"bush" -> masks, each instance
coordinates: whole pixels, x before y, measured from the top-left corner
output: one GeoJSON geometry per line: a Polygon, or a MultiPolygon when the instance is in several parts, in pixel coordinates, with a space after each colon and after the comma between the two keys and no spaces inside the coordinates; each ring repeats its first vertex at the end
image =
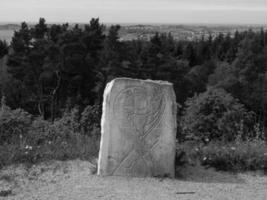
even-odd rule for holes
{"type": "Polygon", "coordinates": [[[234,171],[245,171],[258,170],[262,170],[267,171],[267,146],[265,142],[261,141],[246,141],[248,142],[237,143],[235,142],[227,144],[222,144],[212,143],[202,149],[202,156],[201,160],[203,165],[212,166],[219,170],[234,171]]]}
{"type": "Polygon", "coordinates": [[[97,105],[93,106],[88,105],[84,110],[81,115],[80,123],[80,127],[81,131],[84,135],[95,136],[99,137],[100,135],[100,130],[101,112],[101,107],[97,105]]]}
{"type": "MultiPolygon", "coordinates": [[[[43,159],[57,159],[62,160],[79,158],[82,159],[89,159],[97,155],[99,147],[99,138],[91,134],[84,134],[81,130],[81,120],[83,116],[80,113],[78,108],[75,108],[70,111],[65,113],[62,118],[57,120],[52,124],[40,119],[39,120],[35,120],[32,131],[33,133],[30,135],[35,135],[34,140],[32,140],[32,144],[36,146],[41,146],[41,154],[39,157],[43,159]]],[[[90,124],[93,126],[97,126],[98,125],[90,124]]]]}
{"type": "Polygon", "coordinates": [[[250,141],[246,141],[238,142],[236,141],[228,143],[218,142],[211,142],[207,145],[198,143],[186,142],[182,144],[178,144],[178,151],[181,152],[181,151],[185,152],[187,163],[194,165],[199,163],[202,165],[209,167],[213,167],[218,170],[238,172],[243,171],[247,171],[262,170],[267,172],[267,145],[265,141],[259,140],[252,140],[250,141]]]}
{"type": "Polygon", "coordinates": [[[241,103],[240,103],[228,93],[222,89],[210,88],[205,92],[191,98],[186,101],[186,108],[181,119],[181,123],[182,135],[187,139],[201,140],[207,142],[213,140],[233,141],[239,136],[245,139],[253,136],[253,132],[254,118],[254,112],[248,112],[241,103]]]}
{"type": "Polygon", "coordinates": [[[29,129],[30,129],[32,123],[33,117],[33,116],[21,109],[12,110],[4,104],[4,99],[2,99],[2,103],[0,113],[0,145],[5,143],[9,144],[11,143],[15,143],[23,137],[26,137],[29,129]]]}
{"type": "Polygon", "coordinates": [[[99,122],[95,121],[87,125],[89,131],[94,131],[94,133],[82,132],[82,127],[86,125],[86,120],[83,120],[84,124],[82,126],[81,120],[93,115],[93,109],[88,109],[81,114],[77,108],[75,108],[68,112],[66,112],[62,118],[57,120],[53,123],[44,120],[40,118],[34,118],[21,109],[15,110],[5,107],[0,113],[0,121],[2,129],[1,137],[5,139],[0,145],[0,168],[7,165],[15,163],[34,163],[47,160],[55,160],[82,159],[89,160],[98,155],[97,154],[99,149],[99,131],[101,130],[90,128],[99,126],[99,122]],[[16,140],[13,135],[19,136],[16,140]]]}
{"type": "Polygon", "coordinates": [[[60,140],[54,141],[47,141],[41,145],[37,145],[32,143],[24,142],[20,144],[10,144],[0,145],[0,169],[7,165],[18,163],[24,163],[33,164],[44,161],[51,160],[65,160],[76,159],[78,158],[84,160],[89,160],[97,156],[98,150],[98,141],[96,141],[90,137],[77,134],[78,135],[71,135],[68,139],[61,141],[60,140]]]}
{"type": "Polygon", "coordinates": [[[87,106],[81,114],[78,108],[73,108],[72,110],[65,112],[62,118],[55,120],[53,124],[47,121],[37,118],[33,121],[29,135],[31,135],[33,141],[34,139],[36,143],[41,144],[45,141],[60,141],[68,139],[74,135],[78,135],[92,137],[90,138],[98,139],[100,135],[100,125],[99,108],[96,106],[87,106]]]}

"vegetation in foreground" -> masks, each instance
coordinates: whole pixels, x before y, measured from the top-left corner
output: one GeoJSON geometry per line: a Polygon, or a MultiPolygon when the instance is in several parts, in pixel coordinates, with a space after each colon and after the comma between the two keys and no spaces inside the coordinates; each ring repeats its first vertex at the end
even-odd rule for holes
{"type": "Polygon", "coordinates": [[[32,164],[44,161],[53,160],[69,160],[78,158],[82,160],[91,160],[98,156],[100,129],[98,122],[99,120],[94,116],[99,116],[99,108],[89,106],[84,109],[83,112],[79,112],[79,108],[75,108],[70,111],[66,111],[63,117],[57,120],[53,123],[44,120],[40,118],[36,118],[21,109],[12,110],[8,107],[2,104],[2,107],[0,113],[0,168],[12,164],[21,163],[32,164]]]}
{"type": "MultiPolygon", "coordinates": [[[[53,160],[64,160],[81,159],[90,161],[98,156],[100,137],[100,107],[87,106],[82,112],[77,107],[70,110],[66,110],[63,117],[54,121],[54,123],[49,122],[40,118],[36,118],[21,109],[12,110],[2,102],[0,113],[0,142],[0,168],[11,164],[20,163],[33,164],[44,161],[53,160]]],[[[236,172],[240,171],[259,170],[267,171],[267,148],[266,141],[262,140],[263,134],[255,126],[253,137],[246,132],[237,131],[238,135],[232,135],[231,139],[226,133],[227,138],[222,134],[215,138],[210,135],[203,135],[199,136],[199,132],[194,132],[194,135],[185,135],[190,137],[181,136],[180,139],[184,137],[183,141],[177,142],[177,153],[176,168],[178,170],[185,165],[194,165],[199,164],[209,167],[213,167],[219,170],[223,170],[236,172]]],[[[229,124],[224,124],[224,128],[230,128],[229,124]]]]}
{"type": "Polygon", "coordinates": [[[179,169],[179,165],[188,164],[194,165],[199,164],[209,167],[213,167],[219,170],[231,171],[236,172],[241,171],[262,170],[267,173],[267,149],[266,136],[263,130],[259,129],[260,125],[256,123],[254,113],[249,111],[237,100],[223,90],[219,89],[208,89],[207,91],[197,96],[190,98],[186,103],[186,107],[180,121],[180,135],[178,135],[179,141],[177,144],[177,154],[178,158],[177,169],[179,169]]]}
{"type": "Polygon", "coordinates": [[[208,144],[198,143],[190,141],[184,142],[186,143],[177,144],[177,155],[181,155],[183,152],[183,157],[180,157],[180,162],[177,162],[181,165],[177,165],[177,172],[179,175],[179,169],[185,165],[190,165],[194,166],[199,164],[204,166],[208,168],[212,167],[218,170],[234,172],[255,171],[262,171],[267,175],[267,146],[265,142],[260,140],[253,140],[249,141],[236,141],[228,143],[218,142],[212,142],[208,144]]]}
{"type": "Polygon", "coordinates": [[[15,32],[10,45],[0,40],[0,95],[2,99],[0,115],[0,167],[15,163],[25,162],[34,163],[45,160],[56,159],[62,160],[79,158],[88,159],[97,155],[99,145],[101,105],[104,88],[108,81],[117,77],[127,77],[144,79],[165,80],[173,83],[178,102],[181,106],[178,115],[179,130],[177,136],[178,141],[177,148],[177,166],[182,165],[185,154],[186,162],[190,163],[192,159],[200,161],[203,165],[212,166],[220,170],[266,170],[267,87],[267,32],[262,29],[260,32],[247,31],[235,33],[234,37],[222,34],[215,37],[204,38],[194,41],[175,41],[171,34],[156,34],[148,41],[143,40],[119,41],[119,35],[120,25],[113,26],[107,31],[98,19],[93,19],[84,27],[54,24],[49,27],[42,17],[35,26],[29,27],[24,21],[19,30],[15,32]]]}

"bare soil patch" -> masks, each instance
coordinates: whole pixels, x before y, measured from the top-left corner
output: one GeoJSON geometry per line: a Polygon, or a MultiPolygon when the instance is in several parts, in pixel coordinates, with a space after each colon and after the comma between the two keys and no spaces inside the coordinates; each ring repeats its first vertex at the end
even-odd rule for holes
{"type": "Polygon", "coordinates": [[[29,167],[22,165],[10,166],[0,171],[0,199],[9,200],[18,200],[22,199],[33,200],[56,200],[60,199],[69,200],[93,200],[97,199],[102,200],[153,200],[157,199],[162,200],[168,199],[169,200],[198,200],[202,199],[209,200],[267,200],[267,177],[260,173],[233,174],[222,172],[218,172],[212,169],[205,169],[201,167],[188,167],[181,170],[182,179],[145,178],[117,177],[100,177],[95,174],[96,168],[94,164],[86,161],[74,160],[76,161],[53,161],[29,167]]]}

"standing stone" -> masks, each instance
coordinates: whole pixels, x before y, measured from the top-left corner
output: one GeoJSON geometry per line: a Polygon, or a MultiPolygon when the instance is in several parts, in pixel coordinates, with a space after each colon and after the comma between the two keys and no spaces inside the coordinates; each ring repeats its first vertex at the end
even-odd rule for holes
{"type": "Polygon", "coordinates": [[[171,83],[163,81],[140,80],[124,78],[118,78],[107,84],[104,94],[103,111],[101,125],[101,140],[98,164],[98,175],[116,175],[144,177],[149,176],[165,176],[174,177],[175,169],[175,154],[176,128],[176,100],[174,91],[171,83]]]}

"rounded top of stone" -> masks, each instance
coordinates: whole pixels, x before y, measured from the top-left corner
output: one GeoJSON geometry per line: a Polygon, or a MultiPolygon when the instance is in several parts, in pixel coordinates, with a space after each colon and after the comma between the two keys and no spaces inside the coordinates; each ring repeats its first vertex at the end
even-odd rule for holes
{"type": "Polygon", "coordinates": [[[173,84],[167,81],[157,80],[145,79],[147,80],[142,79],[138,79],[130,78],[120,77],[122,78],[116,78],[111,81],[111,82],[122,81],[126,81],[124,82],[131,81],[136,81],[134,82],[139,81],[137,82],[151,83],[163,85],[168,85],[172,86],[173,84]]]}

